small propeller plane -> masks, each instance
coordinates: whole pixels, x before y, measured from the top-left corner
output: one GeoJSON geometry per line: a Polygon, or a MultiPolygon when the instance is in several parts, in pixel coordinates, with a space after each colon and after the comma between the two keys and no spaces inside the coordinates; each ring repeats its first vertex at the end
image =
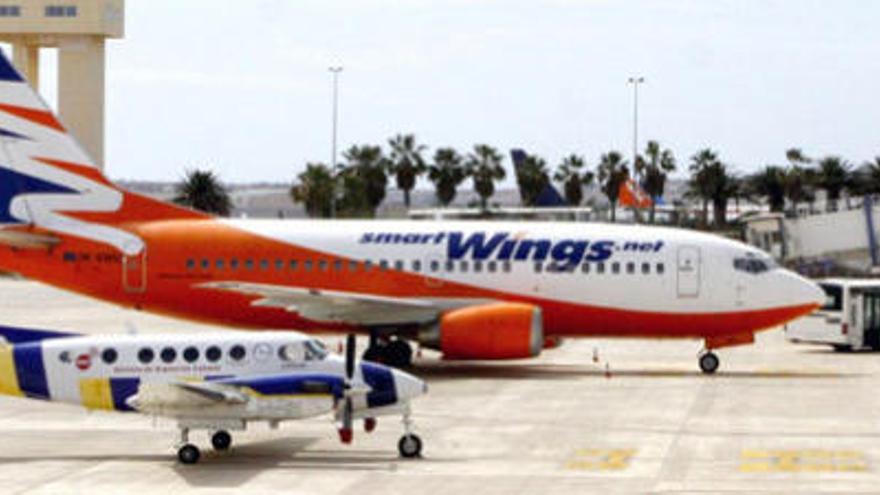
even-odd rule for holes
{"type": "Polygon", "coordinates": [[[130,334],[90,336],[50,331],[0,327],[0,394],[77,404],[90,409],[134,412],[176,419],[181,437],[176,453],[181,464],[196,464],[202,455],[198,447],[189,441],[189,431],[197,429],[210,431],[211,444],[216,451],[227,451],[232,444],[231,430],[243,430],[254,421],[267,421],[273,429],[283,420],[302,419],[334,412],[341,442],[352,443],[354,420],[363,420],[366,432],[374,431],[378,416],[402,415],[405,432],[398,443],[399,454],[406,459],[421,456],[422,440],[412,432],[410,401],[426,392],[426,383],[410,374],[378,364],[355,361],[355,336],[349,335],[344,357],[330,353],[318,339],[295,332],[225,332],[214,334],[130,334]]]}

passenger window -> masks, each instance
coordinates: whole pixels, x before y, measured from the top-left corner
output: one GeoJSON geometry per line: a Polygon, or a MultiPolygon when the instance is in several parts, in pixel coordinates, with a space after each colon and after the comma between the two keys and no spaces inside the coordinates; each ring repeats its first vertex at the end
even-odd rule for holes
{"type": "Polygon", "coordinates": [[[395,263],[395,270],[402,271],[404,270],[404,264],[403,260],[396,260],[395,263]]]}
{"type": "Polygon", "coordinates": [[[269,261],[265,259],[263,259],[262,261],[261,259],[260,266],[261,270],[266,271],[269,269],[269,261]]]}
{"type": "Polygon", "coordinates": [[[245,268],[250,271],[254,269],[254,261],[251,259],[247,259],[245,262],[245,268]]]}
{"type": "Polygon", "coordinates": [[[275,263],[276,269],[276,271],[280,271],[279,272],[284,270],[284,261],[280,259],[276,259],[275,263]]]}
{"type": "Polygon", "coordinates": [[[102,361],[107,364],[110,365],[114,364],[118,358],[118,354],[116,350],[112,348],[108,348],[103,350],[101,354],[102,361]]]}
{"type": "Polygon", "coordinates": [[[201,268],[204,270],[206,270],[210,268],[210,261],[207,259],[202,259],[201,262],[201,268]]]}
{"type": "Polygon", "coordinates": [[[296,271],[298,267],[298,261],[296,260],[290,260],[289,263],[289,269],[292,271],[296,271]]]}
{"type": "Polygon", "coordinates": [[[421,261],[419,260],[413,260],[412,263],[412,270],[416,272],[420,272],[421,270],[421,261]]]}
{"type": "Polygon", "coordinates": [[[279,357],[282,361],[291,362],[299,362],[303,360],[303,358],[300,345],[292,343],[279,347],[278,353],[279,357]]]}
{"type": "Polygon", "coordinates": [[[303,265],[304,271],[309,272],[313,271],[312,270],[313,265],[313,261],[311,260],[304,260],[303,265]]]}
{"type": "Polygon", "coordinates": [[[388,261],[383,259],[384,260],[380,260],[379,265],[379,270],[382,271],[387,271],[389,265],[388,261]]]}
{"type": "Polygon", "coordinates": [[[144,364],[148,364],[152,362],[154,358],[154,351],[149,348],[143,348],[139,350],[137,357],[139,361],[144,364]]]}
{"type": "Polygon", "coordinates": [[[370,260],[365,260],[363,263],[363,268],[364,272],[370,272],[373,267],[373,262],[370,260]]]}
{"type": "Polygon", "coordinates": [[[242,345],[236,344],[230,348],[229,352],[229,356],[232,360],[237,361],[241,361],[245,357],[246,353],[245,349],[242,345]]]}
{"type": "Polygon", "coordinates": [[[328,268],[328,262],[325,260],[319,260],[318,264],[319,270],[319,271],[324,272],[326,272],[328,268]]]}
{"type": "Polygon", "coordinates": [[[453,272],[454,270],[454,262],[451,260],[447,260],[445,263],[445,270],[448,272],[453,272]]]}
{"type": "Polygon", "coordinates": [[[207,348],[205,355],[206,359],[210,362],[215,362],[219,360],[222,356],[222,352],[220,348],[216,346],[211,346],[207,348]]]}
{"type": "Polygon", "coordinates": [[[605,263],[603,262],[598,262],[596,266],[596,270],[597,274],[604,274],[605,272],[605,263]]]}
{"type": "Polygon", "coordinates": [[[658,275],[662,275],[664,273],[665,267],[664,263],[657,263],[656,266],[656,272],[658,275]]]}
{"type": "Polygon", "coordinates": [[[641,270],[642,274],[649,274],[650,272],[650,263],[642,263],[641,266],[641,270]]]}
{"type": "Polygon", "coordinates": [[[343,261],[338,259],[334,261],[334,271],[339,272],[341,272],[343,268],[343,261]]]}
{"type": "Polygon", "coordinates": [[[357,271],[358,266],[358,262],[354,260],[350,260],[348,264],[348,271],[353,273],[357,271]]]}
{"type": "Polygon", "coordinates": [[[635,263],[633,262],[628,262],[626,265],[626,270],[628,274],[634,274],[635,272],[635,263]]]}
{"type": "Polygon", "coordinates": [[[611,270],[613,274],[619,274],[620,272],[620,263],[618,262],[613,262],[611,265],[611,270]]]}
{"type": "Polygon", "coordinates": [[[223,259],[217,259],[215,262],[215,268],[218,270],[223,270],[225,265],[225,263],[223,259]]]}
{"type": "Polygon", "coordinates": [[[433,272],[437,272],[439,269],[439,262],[436,260],[431,260],[430,263],[430,270],[433,272]]]}
{"type": "Polygon", "coordinates": [[[170,363],[174,361],[176,357],[176,353],[175,348],[167,347],[162,349],[160,353],[160,359],[165,363],[170,363]]]}
{"type": "Polygon", "coordinates": [[[459,265],[460,271],[464,273],[468,271],[468,262],[466,261],[461,261],[459,265]]]}
{"type": "Polygon", "coordinates": [[[505,273],[510,273],[512,268],[512,265],[510,261],[503,261],[502,264],[502,268],[505,273]]]}
{"type": "Polygon", "coordinates": [[[186,268],[189,270],[191,270],[195,268],[196,263],[194,259],[187,259],[186,264],[186,268]]]}
{"type": "Polygon", "coordinates": [[[473,271],[476,273],[482,272],[482,261],[478,260],[475,260],[473,264],[473,271]]]}
{"type": "Polygon", "coordinates": [[[187,347],[183,352],[183,357],[186,362],[191,363],[195,362],[199,356],[199,352],[197,348],[193,347],[187,347]]]}
{"type": "Polygon", "coordinates": [[[230,267],[230,269],[235,270],[237,270],[238,269],[239,263],[238,259],[232,258],[229,263],[230,267]]]}
{"type": "Polygon", "coordinates": [[[537,273],[542,273],[543,269],[543,263],[541,262],[535,262],[534,265],[534,272],[537,273]]]}
{"type": "Polygon", "coordinates": [[[581,267],[581,269],[582,273],[587,274],[589,274],[590,270],[590,266],[589,262],[584,262],[581,267]]]}
{"type": "Polygon", "coordinates": [[[495,261],[488,261],[487,264],[487,271],[491,273],[495,273],[497,269],[497,262],[495,261]]]}

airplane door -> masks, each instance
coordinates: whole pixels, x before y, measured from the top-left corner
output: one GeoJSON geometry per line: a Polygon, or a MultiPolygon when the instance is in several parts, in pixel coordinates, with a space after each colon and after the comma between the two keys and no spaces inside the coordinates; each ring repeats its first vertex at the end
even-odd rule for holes
{"type": "Polygon", "coordinates": [[[682,246],[678,248],[677,257],[677,294],[679,298],[694,298],[699,296],[699,292],[701,276],[701,261],[699,248],[694,246],[682,246]]]}
{"type": "Polygon", "coordinates": [[[146,258],[146,246],[137,255],[127,255],[123,254],[122,261],[122,275],[123,289],[128,293],[143,293],[146,289],[146,271],[147,267],[146,258]]]}

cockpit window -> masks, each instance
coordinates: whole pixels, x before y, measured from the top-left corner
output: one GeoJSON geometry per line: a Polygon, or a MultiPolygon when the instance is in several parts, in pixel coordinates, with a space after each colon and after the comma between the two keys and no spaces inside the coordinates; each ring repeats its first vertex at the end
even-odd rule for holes
{"type": "Polygon", "coordinates": [[[753,274],[759,274],[775,268],[778,266],[771,258],[759,259],[751,256],[749,257],[734,258],[734,266],[735,270],[742,271],[753,274]]]}
{"type": "Polygon", "coordinates": [[[317,361],[322,360],[328,355],[328,351],[322,342],[316,339],[315,339],[305,341],[306,359],[307,360],[317,361]]]}

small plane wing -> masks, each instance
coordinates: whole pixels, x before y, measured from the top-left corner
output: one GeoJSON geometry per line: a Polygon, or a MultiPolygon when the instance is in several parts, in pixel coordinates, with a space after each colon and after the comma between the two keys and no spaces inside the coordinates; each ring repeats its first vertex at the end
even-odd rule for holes
{"type": "Polygon", "coordinates": [[[189,392],[214,401],[229,404],[242,404],[248,402],[248,396],[233,387],[226,385],[208,382],[174,382],[172,385],[184,391],[189,392]]]}
{"type": "Polygon", "coordinates": [[[251,303],[254,306],[283,308],[310,320],[339,322],[366,326],[411,323],[425,323],[437,319],[440,313],[445,310],[483,302],[470,299],[446,299],[442,301],[379,296],[359,293],[232,281],[200,283],[198,287],[219,290],[224,290],[259,297],[251,303]]]}
{"type": "Polygon", "coordinates": [[[223,405],[237,405],[246,403],[249,399],[247,395],[233,386],[207,382],[195,382],[178,381],[169,383],[144,384],[140,387],[137,394],[128,398],[126,402],[129,406],[142,412],[160,409],[182,409],[202,407],[208,404],[223,405]]]}

